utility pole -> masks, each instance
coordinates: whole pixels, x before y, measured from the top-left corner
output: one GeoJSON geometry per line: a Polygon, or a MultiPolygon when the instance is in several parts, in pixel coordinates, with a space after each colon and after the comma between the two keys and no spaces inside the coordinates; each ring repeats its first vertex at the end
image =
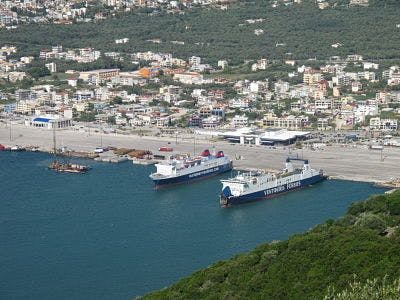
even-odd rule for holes
{"type": "Polygon", "coordinates": [[[10,121],[9,134],[9,139],[11,142],[12,138],[12,130],[11,123],[11,119],[10,117],[10,121]]]}
{"type": "Polygon", "coordinates": [[[52,122],[53,130],[53,148],[54,162],[56,159],[57,150],[56,145],[56,131],[55,122],[52,122]]]}
{"type": "Polygon", "coordinates": [[[103,148],[103,137],[102,139],[103,131],[103,127],[101,127],[100,132],[101,143],[100,147],[103,148]]]}
{"type": "Polygon", "coordinates": [[[194,157],[196,154],[196,143],[195,130],[194,132],[194,136],[193,134],[194,142],[194,157]]]}

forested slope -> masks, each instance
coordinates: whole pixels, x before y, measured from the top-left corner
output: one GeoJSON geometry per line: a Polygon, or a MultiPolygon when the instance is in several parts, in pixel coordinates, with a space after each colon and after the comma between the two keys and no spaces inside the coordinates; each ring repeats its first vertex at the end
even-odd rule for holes
{"type": "Polygon", "coordinates": [[[149,50],[170,52],[179,57],[185,58],[197,54],[212,63],[220,59],[228,59],[237,64],[245,59],[270,58],[286,58],[307,59],[311,57],[324,58],[334,55],[361,54],[370,59],[389,58],[398,58],[400,45],[400,28],[395,27],[399,22],[400,2],[395,0],[386,5],[372,5],[368,7],[351,7],[340,5],[323,10],[318,9],[313,0],[289,6],[281,5],[277,8],[272,8],[271,1],[257,1],[253,2],[241,1],[231,6],[225,11],[217,9],[193,9],[179,15],[162,12],[156,15],[138,12],[121,15],[96,23],[82,23],[70,25],[24,25],[16,30],[0,30],[0,39],[1,43],[16,43],[20,48],[21,54],[38,54],[40,49],[58,44],[68,47],[92,47],[105,51],[110,50],[130,53],[149,50]],[[130,38],[130,43],[116,46],[114,39],[124,37],[130,38]],[[262,23],[249,24],[244,20],[258,18],[264,19],[262,23]],[[264,33],[258,36],[254,34],[254,29],[263,29],[264,33]],[[160,44],[149,42],[148,39],[162,39],[160,44]],[[342,46],[336,49],[330,45],[341,42],[342,46]],[[184,45],[174,44],[170,41],[182,41],[184,45]]]}
{"type": "Polygon", "coordinates": [[[366,201],[352,204],[345,216],[336,221],[330,220],[306,233],[293,236],[286,241],[261,245],[251,252],[239,255],[227,261],[221,261],[186,278],[166,289],[146,295],[143,299],[322,299],[326,296],[331,300],[335,294],[345,290],[347,294],[366,292],[368,297],[338,298],[339,299],[380,299],[373,295],[378,290],[381,283],[393,288],[396,295],[400,296],[399,283],[392,284],[400,275],[400,191],[390,195],[373,196],[366,201]],[[353,281],[359,282],[357,287],[348,285],[353,281]],[[374,286],[368,280],[376,279],[374,286]]]}

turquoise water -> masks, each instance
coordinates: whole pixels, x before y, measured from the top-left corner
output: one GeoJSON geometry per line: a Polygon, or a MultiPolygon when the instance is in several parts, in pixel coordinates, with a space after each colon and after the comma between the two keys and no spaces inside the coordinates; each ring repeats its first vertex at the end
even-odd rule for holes
{"type": "Polygon", "coordinates": [[[162,191],[155,191],[148,176],[154,167],[134,166],[130,163],[112,164],[84,161],[94,168],[86,175],[66,174],[56,174],[46,168],[51,159],[48,155],[41,153],[20,153],[0,152],[0,299],[129,299],[166,286],[200,268],[205,267],[216,261],[250,249],[262,242],[285,239],[292,234],[302,232],[323,221],[343,215],[350,203],[384,191],[369,184],[330,180],[304,190],[291,193],[272,199],[221,210],[218,203],[219,181],[215,178],[162,191]]]}

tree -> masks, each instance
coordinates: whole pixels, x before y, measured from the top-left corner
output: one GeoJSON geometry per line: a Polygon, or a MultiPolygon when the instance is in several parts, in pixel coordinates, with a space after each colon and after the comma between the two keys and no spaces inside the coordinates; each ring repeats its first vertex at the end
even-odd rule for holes
{"type": "Polygon", "coordinates": [[[117,96],[113,99],[112,98],[111,104],[121,104],[123,103],[123,99],[121,97],[117,96]]]}
{"type": "Polygon", "coordinates": [[[36,79],[40,78],[41,77],[48,76],[51,74],[47,67],[43,66],[35,66],[30,68],[26,71],[29,75],[36,79]]]}
{"type": "Polygon", "coordinates": [[[115,116],[109,116],[107,119],[107,123],[111,125],[115,125],[116,123],[115,116]]]}

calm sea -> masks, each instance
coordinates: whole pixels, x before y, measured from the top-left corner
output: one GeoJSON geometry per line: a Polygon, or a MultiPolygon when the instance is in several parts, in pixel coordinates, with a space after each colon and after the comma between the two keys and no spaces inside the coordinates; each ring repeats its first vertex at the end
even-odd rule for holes
{"type": "Polygon", "coordinates": [[[218,195],[220,188],[219,177],[192,184],[155,192],[148,176],[154,167],[134,166],[130,163],[115,164],[99,163],[89,160],[83,161],[94,168],[86,175],[58,174],[46,169],[52,157],[42,153],[20,153],[0,152],[0,299],[129,299],[166,286],[198,269],[217,261],[251,249],[261,242],[285,239],[295,233],[300,233],[329,218],[342,216],[350,203],[384,191],[369,184],[334,180],[329,180],[310,188],[268,200],[225,209],[219,208],[218,195]]]}

